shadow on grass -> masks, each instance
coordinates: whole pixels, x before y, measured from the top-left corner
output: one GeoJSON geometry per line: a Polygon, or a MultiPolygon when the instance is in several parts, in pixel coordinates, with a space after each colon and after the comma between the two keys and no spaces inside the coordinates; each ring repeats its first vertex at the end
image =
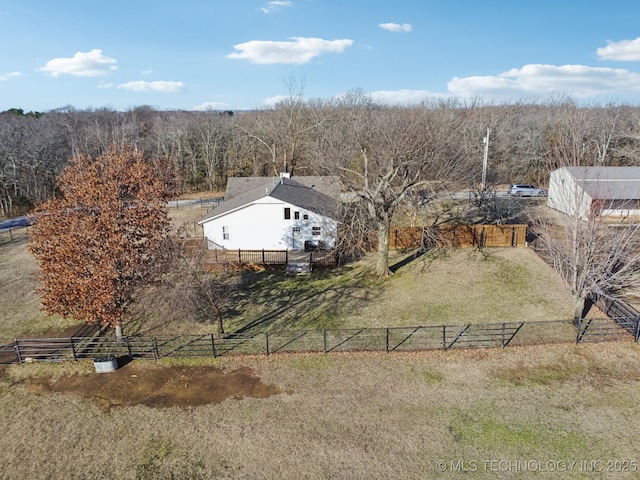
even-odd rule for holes
{"type": "Polygon", "coordinates": [[[229,329],[229,335],[266,331],[272,329],[306,329],[339,328],[342,312],[356,310],[374,299],[379,291],[368,271],[361,269],[354,272],[342,272],[334,270],[315,271],[311,276],[287,277],[281,272],[251,272],[247,274],[242,286],[235,291],[230,302],[234,306],[232,310],[225,312],[225,324],[234,323],[233,313],[237,315],[236,320],[240,320],[245,306],[268,306],[267,310],[252,320],[239,326],[233,330],[229,329]]]}
{"type": "Polygon", "coordinates": [[[408,265],[424,255],[431,250],[423,249],[419,249],[412,254],[406,257],[400,261],[396,263],[389,268],[392,273],[395,273],[401,268],[408,265]]]}

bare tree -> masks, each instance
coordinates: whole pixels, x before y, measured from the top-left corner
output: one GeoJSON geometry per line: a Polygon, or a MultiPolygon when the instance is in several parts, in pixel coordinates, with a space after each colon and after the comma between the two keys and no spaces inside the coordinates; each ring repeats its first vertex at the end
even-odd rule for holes
{"type": "Polygon", "coordinates": [[[272,107],[259,110],[243,116],[236,122],[237,129],[246,135],[246,139],[256,144],[260,150],[268,152],[268,157],[264,157],[264,164],[268,166],[265,174],[278,175],[286,164],[290,172],[299,169],[307,169],[311,167],[304,160],[310,145],[312,145],[312,134],[320,129],[325,120],[324,110],[303,98],[305,84],[303,80],[298,81],[295,77],[291,77],[285,82],[288,89],[288,96],[277,103],[272,107]]]}
{"type": "MultiPolygon", "coordinates": [[[[548,260],[565,283],[574,301],[574,319],[582,318],[587,312],[592,301],[602,298],[613,298],[634,290],[640,268],[640,250],[638,241],[640,230],[635,202],[623,204],[614,200],[601,200],[609,197],[608,188],[591,186],[591,192],[587,193],[584,186],[565,178],[558,182],[552,177],[551,202],[565,212],[549,218],[537,215],[534,221],[534,230],[538,237],[533,245],[548,260]],[[601,199],[592,202],[592,196],[601,199]]],[[[588,171],[576,166],[576,171],[588,171]]]]}
{"type": "Polygon", "coordinates": [[[178,263],[176,271],[182,277],[182,281],[176,283],[179,290],[178,296],[182,301],[183,311],[196,320],[203,319],[207,321],[213,317],[215,319],[216,333],[224,334],[224,319],[223,312],[230,296],[232,284],[231,277],[224,269],[209,269],[205,257],[206,253],[205,249],[198,249],[192,252],[183,252],[177,257],[178,263]]]}
{"type": "Polygon", "coordinates": [[[351,92],[340,100],[336,107],[333,131],[319,143],[318,152],[325,162],[335,165],[335,170],[340,173],[344,187],[352,198],[358,198],[377,230],[378,258],[376,268],[377,275],[385,276],[389,274],[389,248],[391,224],[396,210],[409,193],[425,187],[434,192],[445,189],[463,176],[457,154],[459,143],[455,142],[460,119],[456,112],[443,104],[426,107],[407,108],[385,107],[374,104],[369,98],[356,91],[351,92]]]}
{"type": "Polygon", "coordinates": [[[197,150],[197,156],[202,164],[206,180],[208,190],[213,191],[224,186],[226,182],[228,166],[228,149],[227,145],[230,140],[231,126],[228,116],[213,113],[209,113],[198,119],[197,132],[200,147],[197,150]]]}

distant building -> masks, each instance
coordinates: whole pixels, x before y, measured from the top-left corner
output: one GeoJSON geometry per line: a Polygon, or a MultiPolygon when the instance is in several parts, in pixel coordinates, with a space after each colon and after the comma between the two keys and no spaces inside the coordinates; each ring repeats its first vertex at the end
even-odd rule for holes
{"type": "Polygon", "coordinates": [[[569,215],[577,215],[581,218],[586,219],[591,215],[623,217],[640,215],[640,167],[633,166],[627,167],[579,167],[562,167],[551,172],[547,203],[549,207],[569,215]]]}

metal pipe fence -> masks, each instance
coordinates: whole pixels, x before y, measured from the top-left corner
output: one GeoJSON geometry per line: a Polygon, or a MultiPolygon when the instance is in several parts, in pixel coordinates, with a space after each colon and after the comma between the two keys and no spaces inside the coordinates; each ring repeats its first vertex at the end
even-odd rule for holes
{"type": "Polygon", "coordinates": [[[639,317],[589,319],[510,322],[483,324],[312,330],[261,332],[252,334],[230,334],[127,336],[119,339],[112,335],[103,336],[60,338],[31,338],[15,339],[12,343],[0,346],[0,363],[5,364],[38,361],[74,361],[108,356],[127,357],[134,359],[187,358],[245,355],[270,355],[288,353],[311,353],[326,354],[342,352],[404,352],[490,348],[502,348],[515,345],[521,346],[554,343],[617,341],[638,341],[640,326],[639,317]]]}
{"type": "Polygon", "coordinates": [[[0,231],[0,244],[12,242],[16,240],[21,239],[29,235],[29,226],[18,226],[2,229],[0,231]]]}

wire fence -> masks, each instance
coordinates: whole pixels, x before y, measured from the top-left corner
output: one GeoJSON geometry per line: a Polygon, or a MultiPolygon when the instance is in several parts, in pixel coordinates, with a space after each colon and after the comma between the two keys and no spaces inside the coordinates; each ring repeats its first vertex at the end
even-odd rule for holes
{"type": "Polygon", "coordinates": [[[171,200],[166,203],[169,208],[182,209],[188,209],[197,208],[214,207],[220,204],[225,199],[222,197],[210,197],[206,198],[201,196],[201,198],[191,199],[190,200],[182,199],[171,200]]]}
{"type": "Polygon", "coordinates": [[[577,343],[611,341],[638,341],[640,326],[639,317],[570,320],[557,320],[484,324],[313,330],[263,332],[251,334],[227,334],[144,336],[127,336],[120,338],[110,335],[88,337],[15,339],[12,343],[0,346],[0,363],[5,364],[39,361],[73,361],[111,356],[138,359],[217,357],[239,355],[271,355],[287,353],[309,353],[328,354],[342,352],[405,352],[491,348],[573,342],[577,343]]]}

